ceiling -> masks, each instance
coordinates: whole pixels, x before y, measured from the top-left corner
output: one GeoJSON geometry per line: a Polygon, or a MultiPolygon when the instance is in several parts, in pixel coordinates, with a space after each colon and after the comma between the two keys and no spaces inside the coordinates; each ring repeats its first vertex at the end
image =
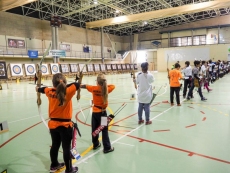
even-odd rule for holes
{"type": "MultiPolygon", "coordinates": [[[[37,18],[43,20],[50,20],[51,14],[56,14],[62,17],[62,23],[65,24],[85,28],[86,22],[90,22],[99,20],[121,16],[126,15],[135,14],[157,10],[169,8],[176,7],[189,4],[194,4],[210,1],[208,0],[40,0],[18,7],[6,11],[8,12],[22,15],[37,18]]],[[[159,19],[153,19],[146,21],[142,21],[111,26],[107,26],[103,28],[104,32],[116,35],[123,36],[143,32],[151,31],[159,29],[188,23],[211,18],[214,18],[218,16],[229,15],[230,11],[229,7],[219,9],[204,11],[196,13],[180,15],[176,16],[163,18],[159,19]]],[[[100,28],[94,28],[94,30],[100,30],[100,28]]]]}

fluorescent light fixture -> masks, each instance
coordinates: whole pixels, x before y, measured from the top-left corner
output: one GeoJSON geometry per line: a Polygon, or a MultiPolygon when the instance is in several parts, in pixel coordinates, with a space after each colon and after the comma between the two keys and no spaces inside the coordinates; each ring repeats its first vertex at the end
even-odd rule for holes
{"type": "Polygon", "coordinates": [[[94,4],[98,4],[98,1],[96,0],[93,1],[94,4]]]}
{"type": "Polygon", "coordinates": [[[121,11],[117,10],[114,12],[118,13],[121,11]]]}

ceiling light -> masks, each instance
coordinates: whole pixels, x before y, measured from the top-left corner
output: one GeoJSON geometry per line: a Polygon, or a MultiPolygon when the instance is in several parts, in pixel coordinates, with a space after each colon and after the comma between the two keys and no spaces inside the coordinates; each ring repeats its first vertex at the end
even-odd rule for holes
{"type": "Polygon", "coordinates": [[[94,4],[98,4],[98,1],[96,0],[93,1],[94,4]]]}
{"type": "Polygon", "coordinates": [[[121,11],[117,10],[114,12],[118,13],[121,11]]]}

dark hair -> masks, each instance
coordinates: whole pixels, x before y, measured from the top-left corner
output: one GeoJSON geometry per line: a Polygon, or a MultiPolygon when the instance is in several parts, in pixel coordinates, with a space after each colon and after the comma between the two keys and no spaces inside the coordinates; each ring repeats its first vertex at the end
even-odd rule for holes
{"type": "Polygon", "coordinates": [[[66,79],[64,75],[60,73],[58,73],[54,75],[52,80],[53,84],[53,85],[56,89],[56,94],[58,99],[60,103],[59,106],[65,105],[64,104],[66,100],[65,101],[66,91],[66,83],[67,83],[66,79]]]}
{"type": "Polygon", "coordinates": [[[206,63],[206,61],[202,61],[202,65],[206,63]]]}
{"type": "Polygon", "coordinates": [[[179,65],[181,64],[177,63],[175,64],[175,68],[177,68],[181,66],[179,65]]]}
{"type": "Polygon", "coordinates": [[[148,62],[145,62],[141,64],[141,67],[143,71],[147,71],[148,69],[148,62]]]}
{"type": "Polygon", "coordinates": [[[195,60],[194,62],[194,66],[196,66],[200,64],[200,61],[195,60]]]}
{"type": "Polygon", "coordinates": [[[102,92],[102,96],[104,104],[106,104],[108,100],[108,91],[107,82],[105,77],[104,74],[99,74],[97,77],[97,83],[101,86],[102,92]]]}
{"type": "Polygon", "coordinates": [[[210,58],[209,63],[212,63],[212,60],[210,58]]]}
{"type": "Polygon", "coordinates": [[[184,63],[188,66],[191,64],[189,63],[191,62],[187,61],[184,63]]]}

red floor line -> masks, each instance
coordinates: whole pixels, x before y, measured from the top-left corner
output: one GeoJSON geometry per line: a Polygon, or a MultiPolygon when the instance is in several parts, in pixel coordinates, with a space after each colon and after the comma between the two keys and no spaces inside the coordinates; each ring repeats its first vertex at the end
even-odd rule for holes
{"type": "Polygon", "coordinates": [[[202,121],[205,121],[206,119],[206,117],[204,117],[202,121]]]}
{"type": "Polygon", "coordinates": [[[20,135],[30,129],[36,126],[41,123],[42,123],[42,121],[40,122],[35,124],[24,130],[12,137],[2,144],[0,145],[0,149],[1,148],[12,140],[20,135]]]}
{"type": "Polygon", "coordinates": [[[186,128],[193,127],[191,126],[196,126],[196,124],[191,124],[193,125],[186,126],[186,128]]]}
{"type": "Polygon", "coordinates": [[[170,131],[170,129],[166,129],[168,130],[155,130],[152,132],[161,132],[170,131]]]}
{"type": "MultiPolygon", "coordinates": [[[[127,135],[129,137],[136,139],[140,142],[146,142],[150,143],[164,147],[172,149],[183,152],[187,153],[191,156],[195,155],[206,158],[212,160],[218,161],[224,163],[230,164],[230,161],[228,161],[224,160],[209,156],[201,154],[187,150],[183,149],[168,145],[152,141],[137,137],[131,135],[127,135]]],[[[120,132],[118,132],[111,130],[109,130],[115,133],[119,133],[120,132]]],[[[121,133],[120,134],[126,135],[125,134],[121,133]]]]}
{"type": "Polygon", "coordinates": [[[203,114],[206,114],[202,111],[199,111],[203,114]]]}

